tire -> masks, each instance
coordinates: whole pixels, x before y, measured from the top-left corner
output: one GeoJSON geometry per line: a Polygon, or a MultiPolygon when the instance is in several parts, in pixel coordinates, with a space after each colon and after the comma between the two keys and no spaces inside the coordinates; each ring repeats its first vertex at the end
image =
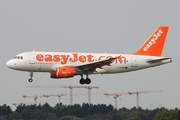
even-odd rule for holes
{"type": "Polygon", "coordinates": [[[32,81],[33,83],[33,79],[31,78],[27,80],[31,83],[32,81]]]}
{"type": "Polygon", "coordinates": [[[91,82],[91,81],[88,77],[86,80],[86,84],[90,84],[91,82]]]}
{"type": "Polygon", "coordinates": [[[85,80],[84,79],[80,79],[79,83],[80,81],[80,84],[84,85],[82,84],[85,84],[85,80]]]}

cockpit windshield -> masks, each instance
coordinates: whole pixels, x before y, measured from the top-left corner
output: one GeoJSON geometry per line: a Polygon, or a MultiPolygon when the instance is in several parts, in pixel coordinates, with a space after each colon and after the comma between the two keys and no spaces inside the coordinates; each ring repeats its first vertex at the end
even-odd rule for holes
{"type": "Polygon", "coordinates": [[[21,56],[15,56],[14,59],[23,59],[23,57],[21,56]]]}

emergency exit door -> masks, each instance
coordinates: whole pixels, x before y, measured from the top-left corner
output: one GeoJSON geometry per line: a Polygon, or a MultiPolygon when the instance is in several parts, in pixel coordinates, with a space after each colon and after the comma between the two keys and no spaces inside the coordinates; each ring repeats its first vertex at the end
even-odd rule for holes
{"type": "Polygon", "coordinates": [[[137,67],[137,58],[133,56],[132,58],[131,56],[131,66],[133,67],[137,67]]]}
{"type": "Polygon", "coordinates": [[[29,53],[29,64],[35,64],[35,53],[29,53]]]}

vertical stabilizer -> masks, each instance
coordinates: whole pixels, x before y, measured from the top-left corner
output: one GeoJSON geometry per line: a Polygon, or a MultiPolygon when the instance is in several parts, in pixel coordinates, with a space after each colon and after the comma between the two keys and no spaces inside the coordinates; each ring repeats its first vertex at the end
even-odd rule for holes
{"type": "Polygon", "coordinates": [[[167,26],[160,26],[150,37],[140,48],[139,50],[132,54],[139,55],[154,56],[161,56],[163,49],[166,38],[166,37],[168,30],[169,27],[167,26]]]}

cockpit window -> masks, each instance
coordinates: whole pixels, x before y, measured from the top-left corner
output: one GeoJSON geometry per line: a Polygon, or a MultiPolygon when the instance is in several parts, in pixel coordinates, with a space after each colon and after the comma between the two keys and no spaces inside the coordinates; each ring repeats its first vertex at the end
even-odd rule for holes
{"type": "Polygon", "coordinates": [[[23,57],[21,56],[15,56],[14,59],[23,59],[23,57]]]}

